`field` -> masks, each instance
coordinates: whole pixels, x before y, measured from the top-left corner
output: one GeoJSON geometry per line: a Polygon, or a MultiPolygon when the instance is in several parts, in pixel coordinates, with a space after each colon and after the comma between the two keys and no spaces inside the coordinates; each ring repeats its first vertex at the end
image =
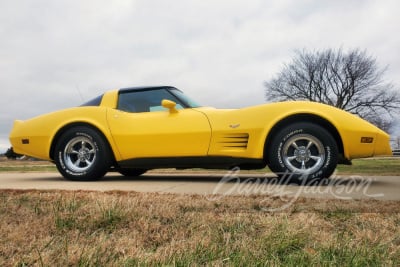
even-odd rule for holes
{"type": "Polygon", "coordinates": [[[345,165],[338,165],[337,173],[343,175],[347,174],[358,175],[362,175],[381,176],[385,175],[390,176],[400,176],[400,157],[394,157],[392,158],[379,158],[361,159],[353,160],[353,164],[349,166],[345,165]]]}
{"type": "MultiPolygon", "coordinates": [[[[145,266],[149,265],[190,266],[286,265],[291,266],[400,266],[400,201],[354,200],[349,201],[299,198],[287,209],[281,212],[267,212],[268,208],[279,207],[287,202],[277,197],[271,198],[263,195],[247,197],[229,196],[214,200],[204,196],[111,191],[107,192],[73,191],[0,190],[0,266],[145,266]]],[[[380,159],[376,160],[364,160],[338,170],[339,174],[351,173],[399,175],[399,159],[380,159]]],[[[2,162],[0,166],[1,171],[55,171],[54,167],[39,161],[27,164],[2,162]]]]}
{"type": "Polygon", "coordinates": [[[287,212],[275,213],[265,212],[262,207],[282,205],[280,198],[266,201],[264,196],[250,197],[226,197],[217,201],[211,201],[202,196],[123,192],[11,191],[2,190],[0,194],[0,266],[66,266],[70,265],[89,266],[103,266],[108,265],[123,266],[166,265],[180,266],[197,265],[272,265],[307,266],[311,265],[356,266],[400,266],[400,207],[398,202],[358,201],[347,201],[300,199],[287,212]]]}

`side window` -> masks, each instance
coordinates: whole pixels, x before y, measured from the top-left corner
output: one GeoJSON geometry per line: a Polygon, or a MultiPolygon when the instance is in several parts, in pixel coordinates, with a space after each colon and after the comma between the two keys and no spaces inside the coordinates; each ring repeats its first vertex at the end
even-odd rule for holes
{"type": "Polygon", "coordinates": [[[179,109],[183,109],[183,106],[176,97],[171,94],[168,90],[164,89],[157,90],[135,91],[122,92],[119,94],[118,103],[117,109],[128,112],[136,113],[145,112],[150,112],[167,110],[161,106],[161,100],[165,99],[173,101],[177,103],[176,108],[179,109]]]}

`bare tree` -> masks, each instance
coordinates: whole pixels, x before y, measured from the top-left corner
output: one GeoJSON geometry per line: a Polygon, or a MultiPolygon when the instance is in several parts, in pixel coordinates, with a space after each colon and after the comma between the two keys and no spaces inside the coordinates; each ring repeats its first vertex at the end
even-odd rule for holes
{"type": "Polygon", "coordinates": [[[341,49],[336,50],[328,49],[328,50],[309,52],[304,50],[296,52],[295,56],[290,64],[286,64],[281,72],[273,79],[265,83],[267,100],[279,101],[288,100],[306,100],[325,103],[358,115],[374,123],[385,129],[385,125],[390,125],[387,121],[400,107],[400,93],[394,89],[391,83],[384,82],[383,78],[386,68],[379,68],[376,60],[365,52],[358,49],[351,50],[346,53],[341,49]]]}

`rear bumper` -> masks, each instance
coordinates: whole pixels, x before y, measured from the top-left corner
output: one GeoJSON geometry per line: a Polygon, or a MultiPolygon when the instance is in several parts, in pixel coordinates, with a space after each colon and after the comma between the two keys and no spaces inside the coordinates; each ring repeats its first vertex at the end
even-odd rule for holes
{"type": "Polygon", "coordinates": [[[48,152],[49,141],[49,137],[33,133],[36,131],[30,131],[26,129],[24,121],[16,120],[12,129],[9,136],[9,139],[14,151],[19,154],[25,155],[40,159],[50,160],[48,152]]]}

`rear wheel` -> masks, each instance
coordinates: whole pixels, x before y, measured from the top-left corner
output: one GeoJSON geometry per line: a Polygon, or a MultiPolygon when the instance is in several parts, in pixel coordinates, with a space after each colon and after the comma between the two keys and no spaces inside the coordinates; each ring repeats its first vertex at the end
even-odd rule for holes
{"type": "Polygon", "coordinates": [[[97,180],[104,176],[109,169],[111,164],[110,151],[109,146],[101,135],[95,130],[91,128],[83,126],[79,126],[68,130],[59,138],[55,147],[54,158],[59,172],[67,179],[77,181],[90,181],[97,180]]]}
{"type": "Polygon", "coordinates": [[[274,138],[268,150],[269,168],[281,177],[285,176],[294,180],[313,180],[329,178],[336,168],[338,159],[338,150],[337,145],[332,135],[319,125],[303,122],[305,123],[296,123],[283,128],[274,138]]]}

